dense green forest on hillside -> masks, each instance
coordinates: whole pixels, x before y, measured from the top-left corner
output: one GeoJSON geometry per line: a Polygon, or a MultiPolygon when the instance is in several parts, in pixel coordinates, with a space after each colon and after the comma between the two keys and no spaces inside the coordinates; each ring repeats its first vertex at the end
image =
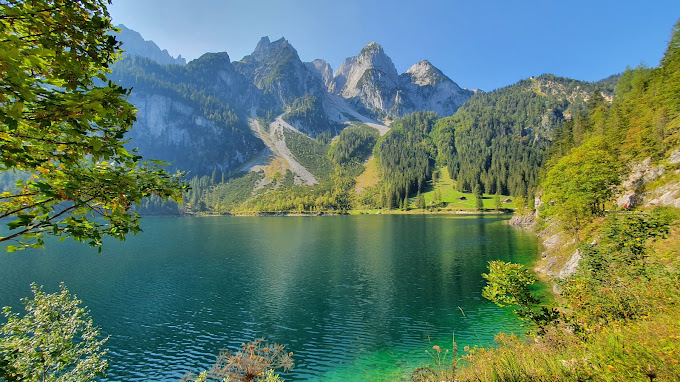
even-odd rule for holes
{"type": "Polygon", "coordinates": [[[426,182],[431,175],[432,161],[434,157],[434,146],[429,135],[437,118],[436,113],[430,112],[420,112],[404,116],[393,124],[390,132],[383,137],[376,145],[376,156],[379,161],[385,185],[386,199],[386,205],[390,207],[401,202],[411,194],[421,192],[426,182]]]}
{"type": "Polygon", "coordinates": [[[549,303],[535,298],[525,286],[535,281],[521,266],[504,263],[493,264],[487,277],[489,284],[484,295],[500,304],[516,306],[518,315],[534,325],[528,342],[512,335],[498,335],[499,348],[472,350],[464,357],[468,366],[455,373],[460,381],[573,380],[602,381],[636,380],[645,381],[672,381],[680,379],[680,345],[677,318],[680,314],[680,214],[677,209],[639,205],[616,206],[612,200],[621,181],[628,176],[632,165],[649,158],[650,165],[664,166],[665,173],[651,184],[640,183],[636,192],[662,187],[679,187],[677,175],[678,163],[667,158],[680,148],[680,21],[675,27],[667,51],[658,68],[627,69],[618,82],[612,105],[594,95],[579,116],[558,127],[554,144],[550,150],[538,189],[543,194],[538,231],[564,230],[565,241],[547,254],[560,264],[578,254],[581,261],[571,275],[555,279],[560,295],[558,300],[549,303]]]}
{"type": "Polygon", "coordinates": [[[356,165],[360,165],[368,159],[372,153],[374,147],[379,137],[378,132],[374,129],[365,125],[361,125],[358,127],[353,127],[342,130],[337,139],[332,145],[329,154],[334,163],[341,165],[347,164],[353,161],[356,165]]]}
{"type": "MultiPolygon", "coordinates": [[[[394,120],[388,133],[380,138],[376,130],[364,125],[342,129],[330,146],[324,145],[328,138],[326,127],[315,141],[298,134],[286,134],[286,142],[296,159],[322,183],[331,186],[334,167],[346,175],[333,177],[347,183],[361,174],[364,162],[374,153],[380,168],[380,182],[355,195],[351,188],[341,184],[334,188],[348,190],[343,208],[319,194],[319,188],[296,187],[294,191],[277,182],[276,193],[268,197],[283,199],[286,192],[292,196],[304,196],[304,203],[264,203],[270,207],[287,206],[283,211],[302,211],[299,206],[304,205],[306,211],[370,208],[402,209],[412,204],[412,198],[423,192],[433,173],[446,166],[457,191],[471,194],[478,185],[482,193],[517,196],[532,201],[546,158],[582,142],[585,135],[592,130],[590,116],[602,112],[601,108],[607,108],[619,76],[613,76],[594,84],[547,75],[541,75],[489,93],[480,93],[474,96],[452,117],[442,118],[431,112],[416,112],[394,120]]],[[[312,96],[300,98],[283,118],[291,122],[317,120],[318,100],[312,96]]],[[[219,207],[210,198],[202,203],[194,203],[191,212],[246,211],[241,197],[219,207]]],[[[262,211],[260,203],[246,203],[255,212],[262,211]]],[[[200,189],[216,186],[221,182],[208,185],[204,182],[200,189]]],[[[236,177],[235,183],[241,183],[240,177],[236,177]]]]}
{"type": "Polygon", "coordinates": [[[579,115],[588,107],[585,99],[595,94],[602,98],[601,93],[610,96],[616,76],[598,83],[589,83],[548,75],[521,81],[517,84],[488,93],[477,93],[453,116],[438,121],[436,139],[440,160],[448,167],[460,191],[471,192],[478,183],[487,194],[498,193],[527,197],[537,185],[540,169],[545,159],[545,152],[549,147],[555,131],[560,129],[572,116],[579,115]]]}

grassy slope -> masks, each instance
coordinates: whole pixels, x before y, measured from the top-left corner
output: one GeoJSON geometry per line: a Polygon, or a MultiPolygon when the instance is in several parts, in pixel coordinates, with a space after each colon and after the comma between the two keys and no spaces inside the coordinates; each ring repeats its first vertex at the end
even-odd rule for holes
{"type": "Polygon", "coordinates": [[[377,161],[373,155],[364,163],[365,169],[363,173],[356,178],[355,192],[359,193],[366,188],[373,186],[379,183],[380,179],[380,172],[378,166],[377,161]]]}
{"type": "MultiPolygon", "coordinates": [[[[429,181],[423,194],[427,205],[434,200],[435,191],[439,190],[443,202],[447,203],[446,207],[441,209],[445,211],[476,211],[476,202],[473,194],[469,193],[464,193],[457,191],[455,181],[450,176],[446,167],[440,169],[440,177],[434,185],[432,181],[429,181]],[[464,197],[468,200],[459,200],[458,197],[464,197]]],[[[494,195],[483,194],[484,208],[488,210],[495,209],[494,195]]],[[[416,208],[416,196],[410,199],[410,208],[416,208]]],[[[503,203],[503,208],[514,209],[514,203],[503,203]]],[[[501,200],[509,198],[514,202],[514,198],[506,196],[501,196],[501,200]]]]}
{"type": "MultiPolygon", "coordinates": [[[[434,201],[437,190],[441,196],[441,200],[445,205],[433,210],[440,212],[478,212],[476,208],[476,202],[473,194],[469,193],[463,193],[456,190],[456,182],[449,175],[447,168],[439,170],[440,174],[436,184],[431,180],[428,182],[423,193],[428,209],[431,205],[429,203],[434,201]],[[458,197],[465,197],[467,200],[459,200],[458,197]]],[[[356,178],[356,184],[355,189],[357,193],[361,193],[366,188],[377,185],[380,180],[380,172],[377,162],[373,156],[366,162],[364,172],[356,178]]],[[[495,195],[483,194],[484,210],[491,211],[495,210],[495,203],[494,199],[495,195]]],[[[409,213],[417,213],[422,212],[416,205],[418,195],[414,195],[409,198],[409,213]]],[[[514,197],[500,195],[501,200],[512,199],[511,203],[502,203],[503,209],[515,209],[514,197]]],[[[365,210],[361,209],[352,212],[357,213],[375,213],[380,209],[365,210]]],[[[392,213],[403,213],[403,211],[393,209],[392,213]]]]}

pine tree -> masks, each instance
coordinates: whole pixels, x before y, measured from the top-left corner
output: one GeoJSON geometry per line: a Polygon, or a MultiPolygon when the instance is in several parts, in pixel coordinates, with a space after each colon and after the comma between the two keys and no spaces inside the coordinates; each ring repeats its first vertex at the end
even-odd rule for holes
{"type": "Polygon", "coordinates": [[[477,210],[482,211],[484,210],[483,197],[481,186],[477,184],[474,189],[474,195],[476,202],[476,206],[477,210]]]}

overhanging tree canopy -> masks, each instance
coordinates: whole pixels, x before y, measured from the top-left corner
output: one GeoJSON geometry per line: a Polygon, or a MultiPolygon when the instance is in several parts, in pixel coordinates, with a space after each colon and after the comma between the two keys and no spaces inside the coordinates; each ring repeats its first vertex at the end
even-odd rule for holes
{"type": "Polygon", "coordinates": [[[107,67],[117,59],[120,43],[108,33],[113,28],[104,0],[0,0],[0,150],[0,171],[16,171],[24,174],[13,189],[0,193],[0,218],[11,218],[9,235],[0,238],[0,242],[16,239],[20,246],[8,246],[9,250],[43,244],[43,235],[67,236],[99,247],[104,234],[123,239],[127,233],[139,231],[139,216],[129,210],[133,204],[150,195],[179,200],[183,187],[178,174],[172,176],[162,169],[158,161],[145,162],[134,152],[129,152],[123,147],[126,132],[130,130],[135,119],[135,109],[126,99],[130,91],[106,80],[107,67]]]}

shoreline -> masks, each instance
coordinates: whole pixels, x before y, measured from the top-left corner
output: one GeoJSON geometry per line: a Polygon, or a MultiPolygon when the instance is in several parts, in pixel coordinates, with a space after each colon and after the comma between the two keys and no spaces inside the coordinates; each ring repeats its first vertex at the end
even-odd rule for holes
{"type": "Polygon", "coordinates": [[[339,216],[388,215],[507,215],[514,214],[514,210],[496,211],[445,210],[433,211],[410,210],[408,211],[394,210],[352,210],[344,212],[254,212],[232,213],[185,213],[174,215],[142,215],[142,217],[160,216],[165,216],[169,217],[174,216],[211,217],[222,216],[244,217],[263,216],[290,217],[339,216]]]}

